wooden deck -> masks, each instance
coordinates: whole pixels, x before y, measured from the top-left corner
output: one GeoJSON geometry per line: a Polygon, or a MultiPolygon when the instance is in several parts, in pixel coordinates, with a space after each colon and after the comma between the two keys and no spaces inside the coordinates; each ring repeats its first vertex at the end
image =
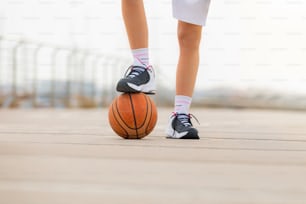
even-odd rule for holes
{"type": "Polygon", "coordinates": [[[142,140],[124,140],[115,135],[108,125],[106,109],[89,110],[0,110],[0,204],[78,204],[85,203],[134,204],[138,203],[149,204],[165,203],[186,204],[306,204],[306,112],[246,110],[192,109],[202,125],[194,124],[200,131],[201,141],[186,141],[165,139],[164,131],[170,109],[159,109],[158,123],[152,134],[142,140]]]}

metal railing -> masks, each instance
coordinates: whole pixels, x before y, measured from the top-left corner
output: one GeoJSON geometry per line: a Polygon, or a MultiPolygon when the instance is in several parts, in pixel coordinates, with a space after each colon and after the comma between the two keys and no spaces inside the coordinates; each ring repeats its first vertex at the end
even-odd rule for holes
{"type": "Polygon", "coordinates": [[[71,47],[63,47],[21,39],[16,39],[0,36],[0,107],[8,107],[12,108],[19,107],[81,107],[85,108],[94,107],[100,107],[109,104],[115,95],[114,84],[121,75],[119,67],[127,63],[124,59],[114,56],[95,53],[88,50],[71,47]]]}
{"type": "MultiPolygon", "coordinates": [[[[63,107],[68,108],[79,107],[84,108],[107,107],[116,95],[115,84],[122,75],[124,69],[129,62],[127,60],[117,56],[104,54],[95,53],[89,50],[54,45],[22,39],[16,39],[5,37],[0,35],[0,108],[37,107],[63,107]]],[[[287,94],[253,88],[243,91],[228,87],[215,87],[208,89],[196,91],[193,97],[193,106],[234,107],[271,108],[301,110],[306,110],[305,94],[287,94]]],[[[169,87],[158,83],[158,95],[154,96],[154,100],[160,105],[173,105],[174,90],[169,87]]],[[[167,76],[159,72],[159,82],[167,81],[167,76]]],[[[155,67],[157,71],[159,67],[155,67]]]]}

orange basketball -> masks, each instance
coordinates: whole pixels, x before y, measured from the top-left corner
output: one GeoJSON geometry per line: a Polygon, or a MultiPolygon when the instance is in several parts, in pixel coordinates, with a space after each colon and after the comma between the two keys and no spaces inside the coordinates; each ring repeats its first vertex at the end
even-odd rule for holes
{"type": "Polygon", "coordinates": [[[148,135],[154,128],[156,124],[157,118],[157,111],[156,107],[154,103],[150,98],[150,97],[142,93],[124,93],[115,98],[109,108],[109,113],[108,115],[110,124],[115,133],[122,137],[126,139],[140,139],[148,135]]]}

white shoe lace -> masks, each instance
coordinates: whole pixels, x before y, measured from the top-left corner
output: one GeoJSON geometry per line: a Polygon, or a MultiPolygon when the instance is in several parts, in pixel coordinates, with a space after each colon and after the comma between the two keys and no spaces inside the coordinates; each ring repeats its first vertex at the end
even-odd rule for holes
{"type": "Polygon", "coordinates": [[[193,118],[198,122],[196,123],[200,124],[197,118],[192,114],[185,114],[173,113],[173,116],[171,117],[177,117],[180,122],[186,127],[188,127],[192,126],[191,119],[193,118]]]}
{"type": "Polygon", "coordinates": [[[142,73],[147,70],[152,70],[152,66],[150,65],[146,67],[138,66],[133,66],[133,65],[129,67],[125,73],[124,76],[129,78],[133,78],[140,75],[142,73]]]}

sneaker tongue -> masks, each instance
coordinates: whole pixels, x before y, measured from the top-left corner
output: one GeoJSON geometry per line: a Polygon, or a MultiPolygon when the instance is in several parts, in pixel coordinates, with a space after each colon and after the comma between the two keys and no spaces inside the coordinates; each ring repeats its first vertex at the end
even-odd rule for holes
{"type": "Polygon", "coordinates": [[[192,126],[190,121],[190,117],[188,115],[184,114],[179,114],[177,117],[180,122],[185,126],[187,127],[188,126],[192,126]]]}

